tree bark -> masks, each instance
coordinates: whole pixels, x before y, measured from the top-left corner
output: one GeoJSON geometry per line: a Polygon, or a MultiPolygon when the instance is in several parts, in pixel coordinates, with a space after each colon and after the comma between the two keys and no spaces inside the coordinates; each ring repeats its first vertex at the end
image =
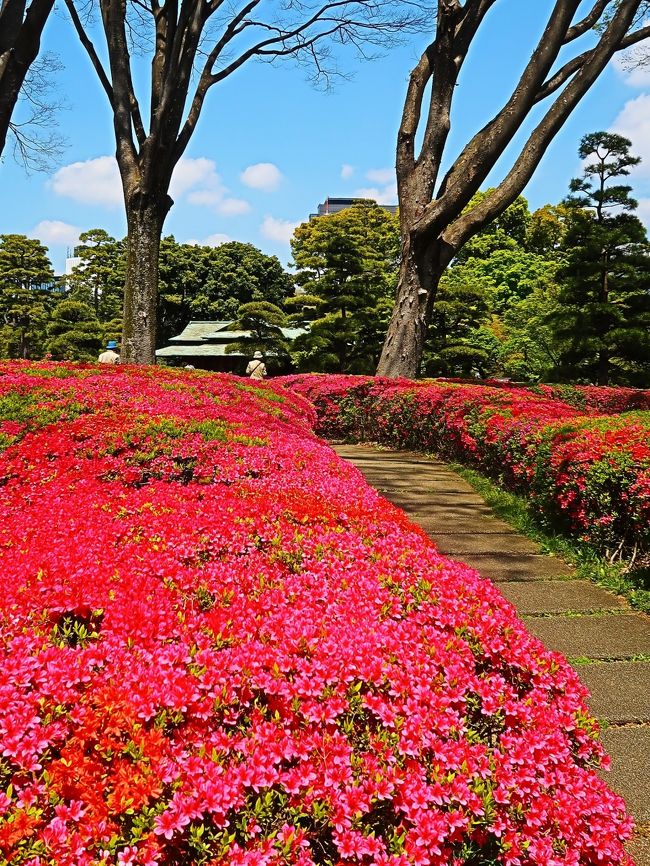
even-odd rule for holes
{"type": "Polygon", "coordinates": [[[380,375],[413,377],[417,375],[440,276],[455,254],[473,236],[507,209],[520,195],[556,134],[616,53],[650,36],[650,27],[639,27],[636,17],[643,0],[620,0],[610,18],[604,18],[610,4],[604,0],[592,0],[591,9],[578,23],[572,23],[581,3],[577,0],[555,0],[546,27],[522,75],[500,111],[468,142],[440,182],[437,177],[444,159],[459,74],[471,44],[494,0],[437,0],[436,37],[425,50],[410,76],[397,142],[396,163],[403,259],[395,306],[377,371],[380,375]],[[555,93],[554,100],[535,127],[502,181],[475,204],[472,199],[538,103],[555,93]],[[556,73],[552,73],[563,47],[591,30],[601,24],[595,46],[566,62],[556,73]],[[415,144],[421,125],[423,130],[418,155],[415,144]],[[429,107],[425,114],[422,106],[428,88],[429,107]]]}
{"type": "Polygon", "coordinates": [[[106,63],[90,37],[84,19],[85,4],[78,0],[64,0],[77,34],[104,89],[112,110],[118,161],[124,189],[129,237],[123,337],[123,359],[130,363],[153,363],[154,356],[157,261],[162,224],[171,203],[167,193],[175,167],[183,155],[199,121],[208,91],[251,60],[297,56],[313,62],[317,77],[328,73],[328,42],[353,45],[362,53],[362,43],[391,44],[397,35],[419,28],[428,16],[417,4],[403,4],[396,0],[325,0],[317,4],[262,4],[260,0],[243,0],[226,5],[220,0],[149,0],[132,4],[125,0],[102,0],[99,5],[106,44],[106,63]],[[150,104],[148,123],[141,109],[134,83],[142,76],[132,58],[144,44],[153,47],[148,93],[150,104]],[[130,8],[137,6],[137,24],[130,20],[130,8]],[[156,203],[150,195],[153,190],[159,193],[156,203]],[[132,199],[134,194],[151,197],[132,199]]]}
{"type": "Polygon", "coordinates": [[[439,282],[451,257],[441,249],[441,243],[423,244],[408,237],[403,245],[396,300],[383,349],[377,369],[377,375],[392,377],[402,376],[414,379],[419,375],[421,360],[426,339],[428,325],[439,282]]]}
{"type": "MultiPolygon", "coordinates": [[[[609,257],[607,249],[603,250],[601,270],[601,282],[599,296],[599,300],[605,310],[609,300],[609,257]]],[[[597,385],[605,386],[609,385],[610,362],[610,354],[608,349],[603,345],[598,353],[597,385]]],[[[601,338],[605,339],[606,335],[604,333],[601,338]]]]}
{"type": "Polygon", "coordinates": [[[126,209],[128,230],[126,276],[124,303],[124,325],[122,339],[121,362],[135,364],[155,364],[156,320],[158,293],[158,271],[160,242],[164,220],[172,204],[171,198],[167,194],[148,195],[138,192],[126,199],[126,209]]]}

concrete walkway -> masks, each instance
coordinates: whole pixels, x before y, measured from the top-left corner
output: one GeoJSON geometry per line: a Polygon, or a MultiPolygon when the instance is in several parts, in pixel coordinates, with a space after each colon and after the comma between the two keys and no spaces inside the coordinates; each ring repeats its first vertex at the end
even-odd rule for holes
{"type": "Polygon", "coordinates": [[[503,593],[516,607],[527,628],[550,648],[565,654],[591,692],[591,710],[608,725],[602,737],[612,760],[612,771],[606,775],[609,785],[623,796],[638,825],[638,836],[629,848],[639,866],[650,866],[650,618],[631,609],[624,600],[589,582],[576,579],[570,566],[561,559],[542,554],[538,546],[495,517],[480,495],[443,462],[410,452],[383,451],[367,445],[335,446],[338,455],[352,462],[362,471],[367,481],[426,531],[441,552],[472,567],[495,582],[503,593]]]}

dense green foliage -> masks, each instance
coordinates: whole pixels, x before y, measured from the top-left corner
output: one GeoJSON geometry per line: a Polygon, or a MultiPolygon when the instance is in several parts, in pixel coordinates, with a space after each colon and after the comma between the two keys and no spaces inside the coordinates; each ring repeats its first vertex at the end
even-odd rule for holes
{"type": "Polygon", "coordinates": [[[251,244],[232,241],[216,247],[180,244],[171,236],[162,239],[160,259],[160,279],[158,313],[158,338],[161,345],[180,332],[191,319],[230,321],[237,318],[240,305],[261,301],[280,306],[293,291],[293,283],[276,256],[267,256],[251,244]]]}
{"type": "Polygon", "coordinates": [[[582,177],[572,181],[567,231],[564,239],[565,261],[558,273],[559,287],[557,308],[549,316],[561,345],[555,378],[566,381],[589,380],[605,386],[611,382],[646,385],[650,352],[650,251],[645,228],[633,212],[638,204],[631,196],[631,187],[616,182],[641,160],[629,154],[631,143],[623,137],[607,133],[597,133],[584,137],[579,150],[580,159],[588,161],[582,177]]]}
{"type": "MultiPolygon", "coordinates": [[[[430,375],[474,375],[482,377],[504,375],[519,379],[541,378],[553,362],[553,357],[548,352],[549,336],[539,332],[539,318],[553,302],[558,255],[550,237],[549,222],[556,229],[559,221],[542,213],[531,215],[526,200],[521,197],[500,217],[466,245],[442,279],[434,308],[428,349],[425,355],[425,371],[430,375]]],[[[479,193],[468,208],[487,194],[479,193]]]]}
{"type": "MultiPolygon", "coordinates": [[[[586,164],[583,177],[572,182],[569,198],[558,206],[547,205],[532,214],[521,197],[498,219],[465,245],[443,278],[435,305],[424,367],[427,375],[505,377],[521,381],[551,381],[612,383],[645,387],[650,385],[650,251],[645,228],[633,212],[636,207],[630,187],[617,182],[640,160],[629,153],[630,143],[619,136],[597,132],[583,138],[578,154],[586,164]]],[[[486,193],[479,193],[470,207],[486,193]]]]}
{"type": "Polygon", "coordinates": [[[298,227],[291,242],[295,264],[298,269],[296,283],[304,293],[289,300],[288,306],[292,312],[291,320],[297,323],[309,322],[309,331],[295,341],[294,354],[299,369],[321,371],[372,372],[376,367],[393,303],[399,252],[399,219],[373,202],[361,201],[340,212],[313,220],[298,227]]]}
{"type": "Polygon", "coordinates": [[[269,302],[257,301],[240,305],[234,327],[240,331],[239,338],[227,347],[227,352],[239,352],[251,359],[256,351],[261,353],[270,372],[286,371],[289,367],[289,345],[282,330],[287,324],[287,317],[281,308],[269,302]]]}
{"type": "MultiPolygon", "coordinates": [[[[119,339],[122,326],[122,309],[125,272],[125,241],[115,239],[102,229],[93,229],[82,234],[74,255],[79,259],[70,275],[56,280],[45,248],[37,241],[18,235],[0,236],[0,357],[42,358],[47,354],[58,360],[94,360],[108,339],[119,339]]],[[[281,305],[293,290],[293,282],[276,257],[266,255],[250,244],[230,242],[216,248],[177,243],[172,236],[163,239],[161,248],[158,335],[162,346],[194,319],[236,320],[242,305],[260,303],[281,305]]]]}
{"type": "Polygon", "coordinates": [[[30,239],[22,235],[8,234],[0,236],[0,357],[24,358],[41,357],[45,350],[46,333],[45,327],[56,301],[58,291],[53,270],[47,256],[47,250],[38,240],[30,239]]]}
{"type": "MultiPolygon", "coordinates": [[[[585,167],[582,177],[572,181],[566,201],[531,211],[521,195],[509,208],[462,248],[440,281],[421,372],[428,376],[507,378],[522,382],[566,382],[650,386],[650,251],[645,228],[636,215],[630,186],[619,183],[640,160],[629,153],[630,143],[620,136],[599,132],[583,137],[578,153],[585,167]]],[[[301,224],[291,242],[296,274],[286,273],[279,260],[246,243],[229,242],[216,247],[180,244],[171,235],[161,241],[157,334],[163,346],[193,319],[231,322],[240,333],[230,348],[250,355],[259,349],[270,363],[270,372],[296,370],[318,372],[373,373],[378,361],[394,299],[400,256],[399,218],[373,202],[361,200],[348,209],[301,224]],[[303,331],[293,340],[287,340],[286,328],[303,331]]],[[[3,236],[0,246],[0,356],[89,360],[108,339],[120,339],[126,244],[98,228],[82,234],[75,252],[80,260],[72,274],[57,284],[42,244],[17,235],[3,236]]],[[[489,194],[480,191],[467,207],[472,208],[489,194]]]]}

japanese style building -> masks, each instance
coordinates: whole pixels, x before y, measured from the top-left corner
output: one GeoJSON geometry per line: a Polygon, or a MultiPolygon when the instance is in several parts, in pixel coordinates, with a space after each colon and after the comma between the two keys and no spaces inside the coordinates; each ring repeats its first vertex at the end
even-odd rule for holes
{"type": "MultiPolygon", "coordinates": [[[[243,375],[250,357],[241,352],[226,352],[226,347],[236,341],[250,337],[250,332],[231,329],[232,321],[191,321],[180,334],[170,339],[170,345],[156,351],[156,358],[176,366],[191,365],[196,368],[218,372],[228,372],[243,375]]],[[[306,331],[302,328],[280,328],[284,338],[290,341],[306,331]]]]}

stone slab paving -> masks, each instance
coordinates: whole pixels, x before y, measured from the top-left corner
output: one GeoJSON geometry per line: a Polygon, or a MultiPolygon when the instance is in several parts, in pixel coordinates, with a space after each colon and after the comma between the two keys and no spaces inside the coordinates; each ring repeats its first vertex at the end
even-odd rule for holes
{"type": "Polygon", "coordinates": [[[581,580],[540,580],[529,582],[512,581],[501,584],[499,588],[503,595],[516,606],[520,615],[550,614],[571,612],[582,613],[592,613],[604,610],[619,609],[626,609],[625,600],[587,581],[581,580]]]}
{"type": "MultiPolygon", "coordinates": [[[[590,707],[594,715],[613,724],[640,723],[650,723],[650,662],[636,661],[638,662],[611,662],[604,664],[585,664],[573,665],[576,671],[591,693],[590,707]]],[[[646,771],[650,779],[650,762],[646,771]]]]}
{"type": "MultiPolygon", "coordinates": [[[[541,554],[534,555],[528,554],[517,555],[481,554],[466,554],[461,557],[463,562],[480,572],[481,575],[497,583],[513,581],[522,582],[528,582],[566,579],[573,572],[569,565],[558,558],[541,554]]],[[[431,537],[437,540],[437,536],[431,533],[431,537]]]]}
{"type": "Polygon", "coordinates": [[[369,482],[391,502],[404,510],[436,543],[441,552],[461,560],[498,584],[501,591],[515,606],[529,629],[549,647],[577,660],[592,660],[587,664],[573,664],[592,694],[590,701],[592,713],[612,725],[603,732],[604,745],[612,758],[613,771],[605,775],[609,784],[623,796],[640,827],[640,834],[629,846],[638,866],[650,866],[650,662],[633,657],[650,655],[650,618],[631,611],[622,599],[588,582],[576,579],[572,567],[558,558],[542,554],[540,548],[495,517],[483,499],[442,461],[409,452],[383,451],[368,445],[336,447],[337,454],[354,462],[369,482]]]}
{"type": "Polygon", "coordinates": [[[583,657],[595,659],[626,659],[641,655],[650,655],[650,620],[642,614],[628,612],[618,615],[612,614],[570,617],[564,616],[536,617],[523,617],[528,629],[537,636],[550,648],[560,652],[569,657],[583,657]]]}
{"type": "Polygon", "coordinates": [[[439,550],[443,553],[457,559],[469,554],[489,554],[496,555],[529,554],[538,555],[540,547],[529,539],[513,532],[495,533],[486,533],[478,532],[471,534],[466,533],[452,533],[436,536],[436,544],[439,550]]]}
{"type": "MultiPolygon", "coordinates": [[[[446,496],[444,501],[442,496],[430,494],[426,499],[418,499],[408,511],[414,522],[426,529],[425,523],[428,521],[445,526],[448,531],[451,526],[463,524],[466,528],[467,523],[478,516],[490,522],[493,518],[492,512],[480,497],[469,498],[466,494],[458,497],[446,496]],[[444,502],[445,506],[444,511],[439,510],[444,502]]],[[[383,496],[394,504],[395,496],[391,491],[380,490],[383,496]]]]}
{"type": "Polygon", "coordinates": [[[602,737],[605,748],[612,760],[612,770],[602,775],[609,785],[623,796],[631,813],[638,823],[650,822],[650,726],[631,726],[604,730],[602,737]]]}
{"type": "Polygon", "coordinates": [[[414,521],[428,532],[437,536],[454,535],[472,535],[476,536],[511,533],[513,529],[503,522],[488,515],[481,522],[480,531],[477,531],[475,515],[473,520],[469,517],[456,517],[451,523],[446,515],[444,520],[437,515],[434,510],[430,508],[426,511],[409,514],[414,521]]]}
{"type": "MultiPolygon", "coordinates": [[[[648,866],[650,863],[650,836],[646,836],[637,838],[629,844],[628,849],[629,852],[633,857],[638,866],[648,866]]],[[[650,834],[650,829],[648,831],[650,834]]]]}

